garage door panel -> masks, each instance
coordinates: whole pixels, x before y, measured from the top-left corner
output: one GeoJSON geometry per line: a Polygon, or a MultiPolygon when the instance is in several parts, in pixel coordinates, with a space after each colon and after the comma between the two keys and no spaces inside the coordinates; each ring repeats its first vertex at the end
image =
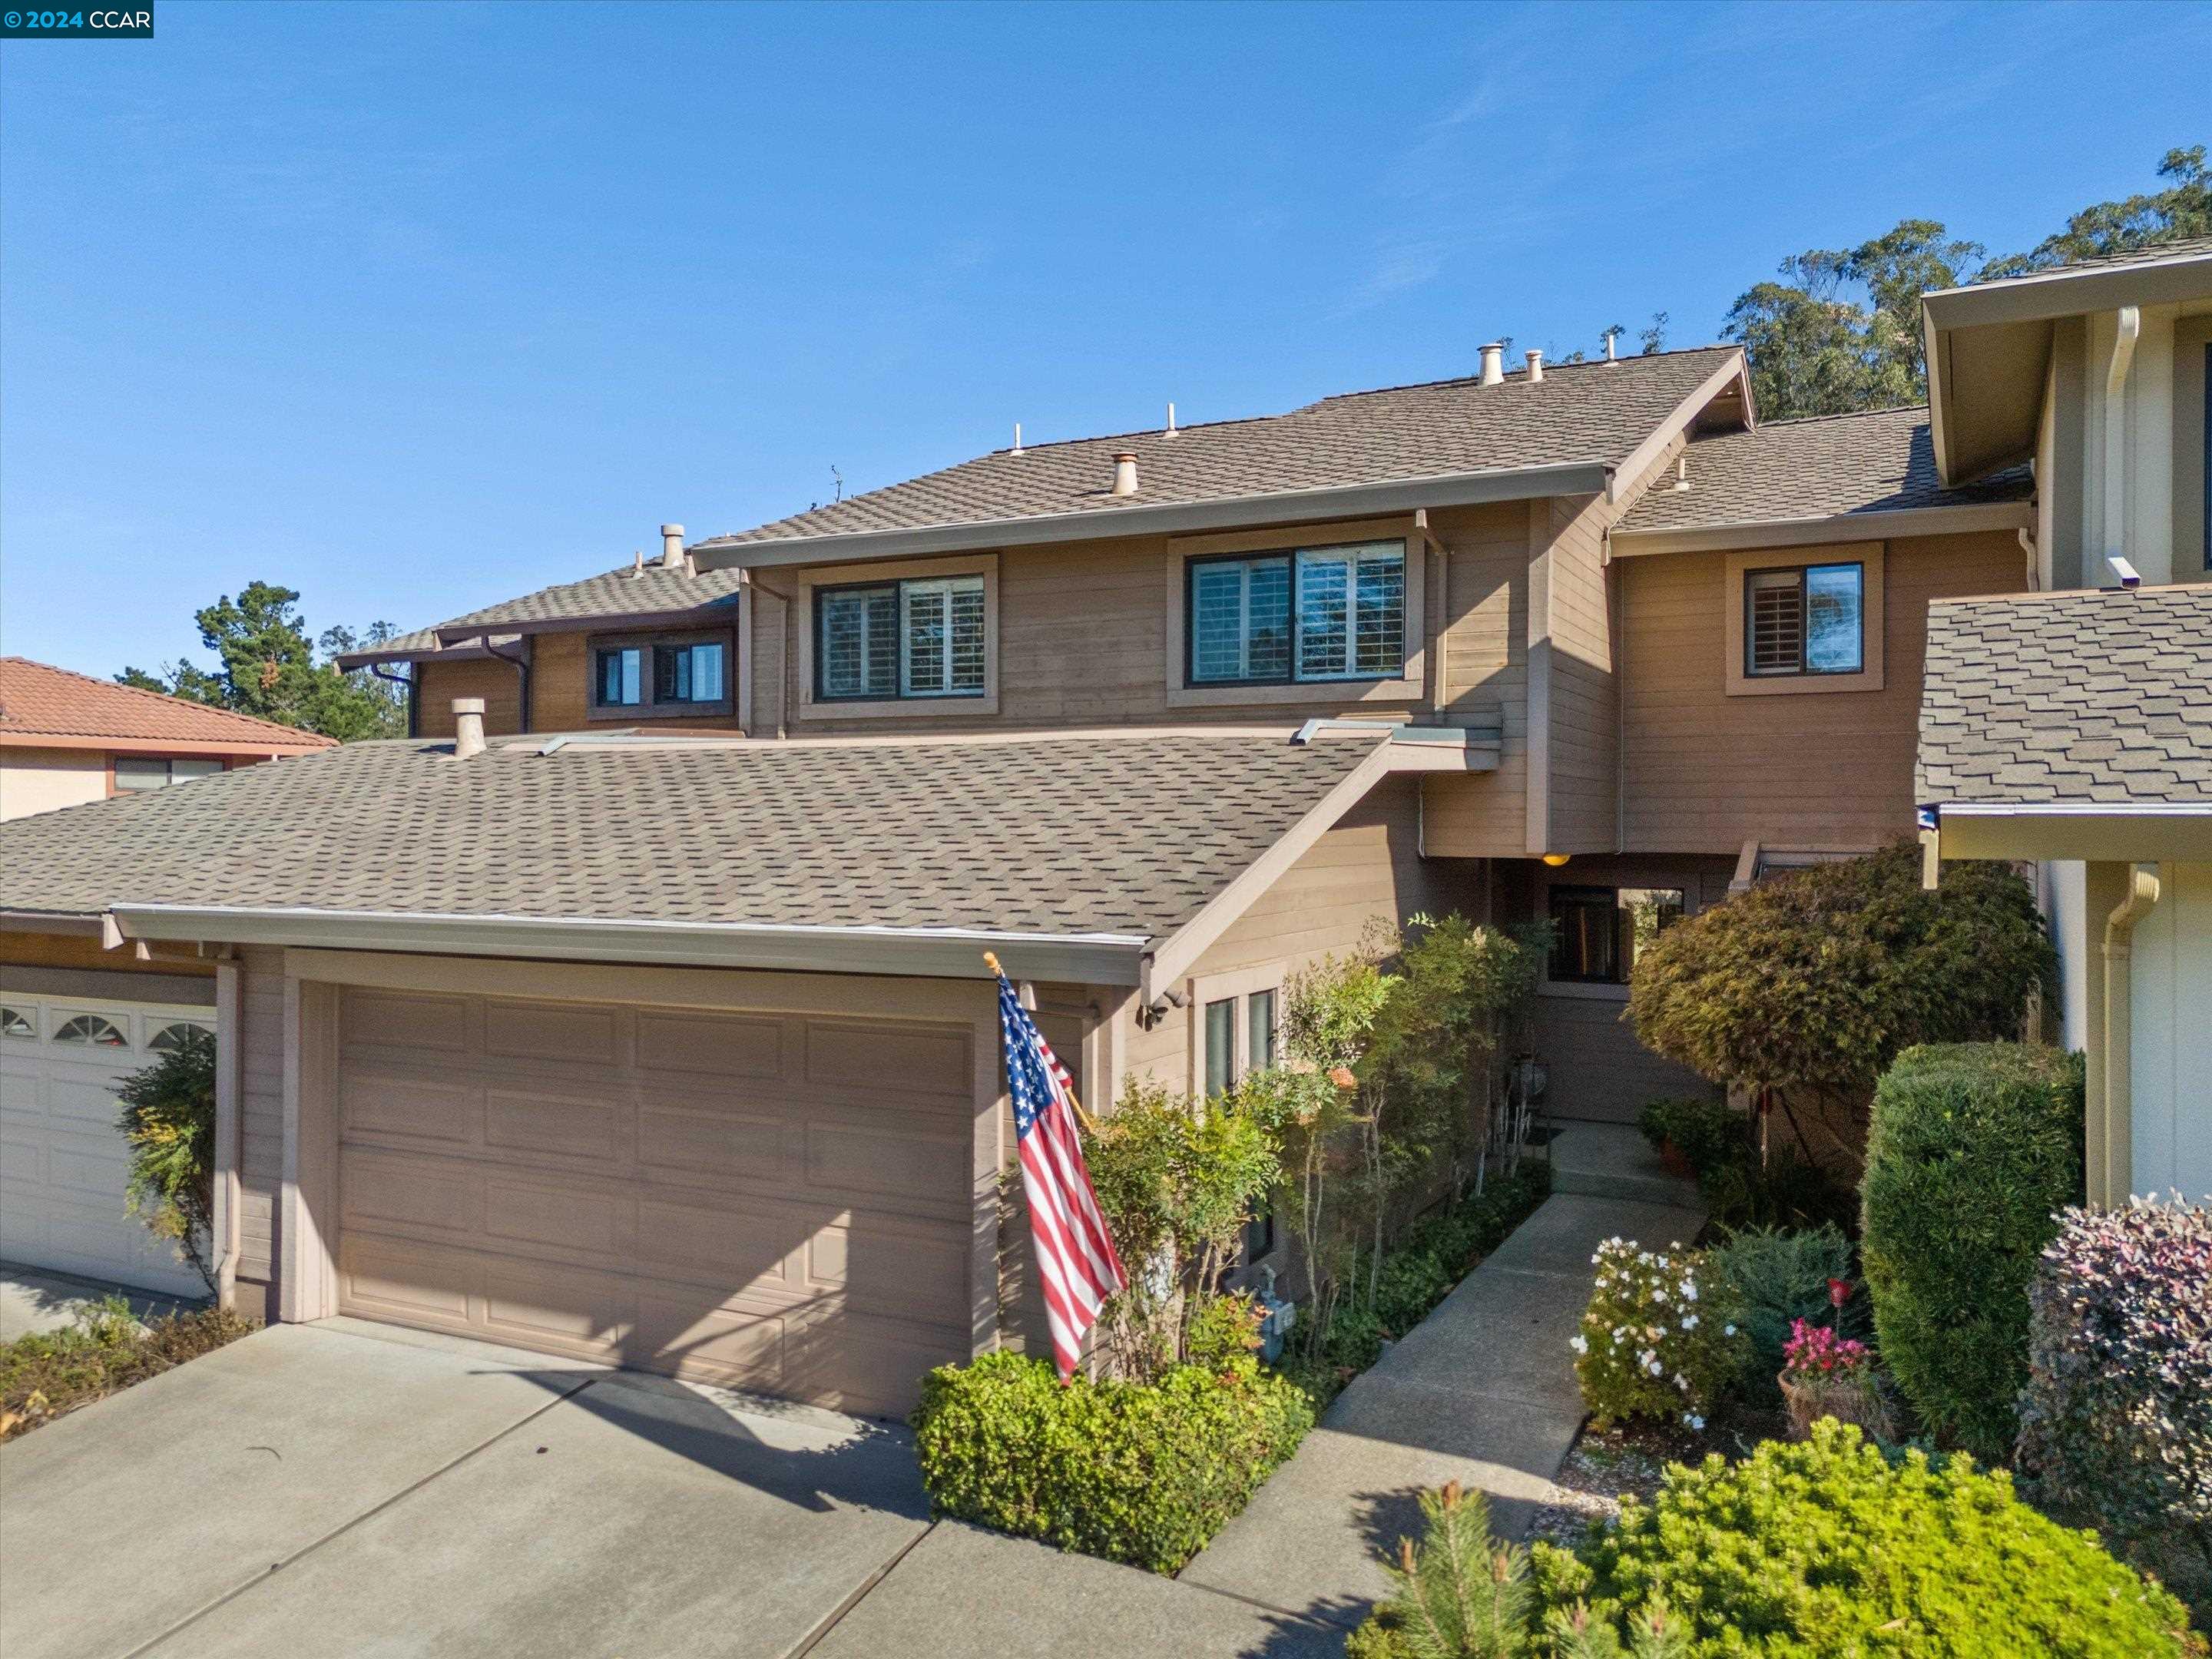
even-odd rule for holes
{"type": "Polygon", "coordinates": [[[620,1142],[617,1114],[628,1103],[611,1098],[604,1090],[596,1097],[520,1088],[488,1089],[483,1101],[485,1146],[545,1157],[586,1159],[602,1165],[615,1157],[620,1142]]]}
{"type": "Polygon", "coordinates": [[[536,1061],[551,1060],[613,1066],[620,1061],[620,1016],[615,1009],[565,1005],[496,1001],[486,1003],[484,1049],[492,1055],[536,1061]]]}
{"type": "Polygon", "coordinates": [[[120,1109],[110,1086],[96,1075],[88,1079],[51,1078],[45,1080],[44,1097],[45,1114],[48,1121],[64,1129],[96,1137],[103,1141],[114,1139],[120,1109]]]}
{"type": "MultiPolygon", "coordinates": [[[[341,1003],[340,1310],[867,1410],[906,1410],[926,1370],[969,1352],[973,1036],[966,1027],[611,1006],[583,1008],[451,996],[440,1030],[463,1034],[465,1050],[409,1054],[353,1040],[350,997],[341,1003]]],[[[424,1015],[412,997],[374,1011],[386,1030],[424,1015]]]]}
{"type": "Polygon", "coordinates": [[[469,1048],[468,1003],[459,999],[349,988],[343,996],[343,1030],[348,1049],[385,1045],[404,1053],[432,1048],[459,1054],[469,1048]]]}
{"type": "Polygon", "coordinates": [[[866,1099],[893,1089],[899,1097],[931,1096],[966,1103],[973,1093],[972,1040],[968,1032],[941,1028],[873,1025],[854,1022],[813,1019],[806,1022],[805,1081],[809,1085],[852,1090],[866,1099]]]}
{"type": "Polygon", "coordinates": [[[340,1102],[342,1134],[373,1133],[468,1146],[479,1140],[483,1090],[471,1084],[375,1069],[347,1069],[341,1073],[340,1102]]]}
{"type": "Polygon", "coordinates": [[[737,1110],[689,1109],[648,1102],[638,1110],[636,1157],[640,1167],[647,1171],[708,1172],[740,1176],[771,1182],[788,1180],[796,1161],[791,1154],[786,1122],[781,1116],[737,1110]]]}
{"type": "Polygon", "coordinates": [[[942,1200],[946,1193],[965,1193],[969,1155],[969,1146],[937,1139],[899,1134],[855,1124],[817,1122],[807,1125],[805,1176],[809,1184],[873,1195],[942,1200]]]}

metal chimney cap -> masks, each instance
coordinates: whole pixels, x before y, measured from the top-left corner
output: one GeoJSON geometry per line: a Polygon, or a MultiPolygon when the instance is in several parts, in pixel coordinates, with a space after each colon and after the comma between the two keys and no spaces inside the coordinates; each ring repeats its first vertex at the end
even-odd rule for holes
{"type": "Polygon", "coordinates": [[[659,527],[659,533],[664,538],[683,538],[686,532],[684,525],[663,523],[659,527]]]}
{"type": "Polygon", "coordinates": [[[486,706],[485,700],[481,697],[458,697],[452,700],[452,711],[456,716],[470,714],[480,716],[484,714],[486,706]]]}

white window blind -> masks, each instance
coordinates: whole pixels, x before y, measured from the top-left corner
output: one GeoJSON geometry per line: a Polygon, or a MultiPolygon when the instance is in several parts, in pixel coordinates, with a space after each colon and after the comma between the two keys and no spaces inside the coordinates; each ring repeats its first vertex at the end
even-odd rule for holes
{"type": "Polygon", "coordinates": [[[1402,542],[1301,550],[1293,556],[1193,561],[1188,577],[1189,680],[1193,684],[1395,678],[1403,671],[1406,628],[1405,555],[1402,542]]]}
{"type": "Polygon", "coordinates": [[[895,583],[876,587],[826,591],[817,594],[817,695],[826,699],[880,699],[981,696],[986,689],[987,625],[984,586],[981,575],[895,583]]]}

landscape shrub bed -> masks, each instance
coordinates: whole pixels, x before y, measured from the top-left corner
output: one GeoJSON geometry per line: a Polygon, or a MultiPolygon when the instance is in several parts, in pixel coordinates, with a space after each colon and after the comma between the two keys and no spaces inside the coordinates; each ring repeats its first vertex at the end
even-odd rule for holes
{"type": "Polygon", "coordinates": [[[913,1419],[924,1482],[937,1512],[1164,1574],[1177,1571],[1240,1510],[1266,1477],[1296,1449],[1315,1420],[1306,1394],[1240,1353],[1213,1366],[1175,1366],[1156,1385],[1077,1376],[1063,1386],[1049,1363],[1002,1352],[930,1372],[913,1419]]]}
{"type": "Polygon", "coordinates": [[[19,1434],[247,1334],[258,1327],[234,1314],[211,1308],[154,1320],[142,1328],[122,1298],[112,1297],[84,1312],[75,1325],[51,1334],[26,1335],[0,1347],[0,1440],[19,1434]]]}
{"type": "Polygon", "coordinates": [[[2016,1462],[2029,1497],[2063,1518],[2094,1525],[2117,1549],[2166,1579],[2203,1615],[2212,1610],[2212,1210],[2144,1200],[2112,1212],[2069,1210],[2044,1257],[2030,1292],[2029,1382],[2022,1400],[2016,1462]]]}
{"type": "Polygon", "coordinates": [[[2082,1068],[2080,1059],[2043,1046],[1993,1043],[1929,1047],[1906,1051],[1876,1090],[1863,1187],[1863,1258],[1882,1358],[1929,1430],[1992,1462],[2009,1457],[2018,1428],[2015,1401],[2027,1376],[2028,1288],[2044,1249],[2058,1231],[2057,1212],[2081,1198],[2082,1068]]]}
{"type": "Polygon", "coordinates": [[[1666,1607],[1689,1626],[1684,1656],[1778,1656],[1815,1659],[1887,1653],[1969,1659],[2140,1659],[2200,1653],[2180,1602],[2100,1549],[2094,1535],[2062,1528],[2014,1498],[2009,1477],[1957,1456],[1935,1464],[1916,1449],[1893,1464],[1855,1429],[1826,1421],[1803,1443],[1766,1443],[1735,1467],[1711,1455],[1699,1468],[1674,1468],[1651,1504],[1626,1500],[1617,1528],[1596,1529],[1574,1553],[1539,1544],[1532,1559],[1540,1600],[1547,1609],[1586,1605],[1591,1621],[1624,1631],[1656,1607],[1666,1607]]]}
{"type": "Polygon", "coordinates": [[[1832,1286],[1851,1278],[1851,1249],[1849,1241],[1832,1224],[1800,1231],[1749,1228],[1717,1244],[1708,1253],[1707,1272],[1717,1295],[1743,1334],[1741,1385],[1747,1397],[1769,1405],[1778,1397],[1776,1380],[1784,1364],[1784,1347],[1799,1322],[1832,1328],[1842,1338],[1864,1340],[1869,1326],[1866,1297],[1851,1293],[1839,1309],[1834,1304],[1832,1286]]]}
{"type": "Polygon", "coordinates": [[[1594,1291],[1572,1345],[1583,1399],[1600,1431],[1630,1418],[1678,1422],[1701,1431],[1714,1396],[1741,1371],[1740,1334],[1729,1310],[1701,1286],[1705,1257],[1677,1243],[1656,1251],[1616,1237],[1601,1245],[1595,1257],[1594,1291]]]}

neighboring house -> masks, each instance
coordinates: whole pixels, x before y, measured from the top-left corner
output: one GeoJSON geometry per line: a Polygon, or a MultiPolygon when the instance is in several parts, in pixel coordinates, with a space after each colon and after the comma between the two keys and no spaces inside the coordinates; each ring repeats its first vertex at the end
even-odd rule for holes
{"type": "MultiPolygon", "coordinates": [[[[199,1279],[124,1210],[126,1169],[112,1090],[122,1078],[175,1045],[184,1027],[214,1028],[214,964],[193,961],[156,966],[128,951],[100,952],[88,939],[48,934],[41,931],[12,935],[0,975],[0,1258],[177,1293],[203,1291],[199,1279]]],[[[0,818],[17,819],[119,794],[137,794],[268,760],[331,748],[330,738],[11,657],[0,659],[0,818]]],[[[14,884],[0,860],[0,908],[8,904],[14,884]]]]}
{"type": "Polygon", "coordinates": [[[1947,479],[2033,459],[2038,484],[2033,550],[2038,592],[2009,601],[1937,606],[1931,617],[1930,673],[1921,716],[1919,798],[1935,857],[1999,857],[2039,861],[2061,960],[2063,1041],[2089,1057],[2088,1188],[2094,1202],[2177,1188],[2195,1199],[2212,1193],[2212,1061],[2203,1011],[2212,1006],[2212,252],[2209,238],[1927,297],[1925,311],[1938,462],[1947,479]]]}
{"type": "Polygon", "coordinates": [[[184,781],[237,767],[331,746],[328,738],[153,692],[126,687],[16,657],[0,657],[0,820],[184,781]]]}
{"type": "Polygon", "coordinates": [[[422,740],[362,745],[146,801],[0,829],[0,896],[22,948],[216,961],[223,1059],[217,1243],[231,1297],[291,1320],[346,1312],[889,1412],[910,1405],[921,1370],[999,1342],[998,1182],[1011,1146],[985,948],[1033,987],[1048,1033],[1094,1102],[1133,1076],[1201,1091],[1270,1059],[1287,980],[1369,927],[1423,910],[1559,927],[1539,1021],[1556,1116],[1626,1120],[1650,1094],[1698,1085],[1640,1049],[1619,1018],[1638,938],[1772,870],[1910,835],[1924,617],[1930,599],[2025,588],[2027,476],[1947,488],[1921,411],[1758,425],[1740,351],[1724,347],[1507,373],[1492,347],[1474,376],[1328,398],[1284,416],[1007,450],[741,533],[667,546],[659,562],[554,588],[386,644],[374,665],[410,663],[422,740]]]}

